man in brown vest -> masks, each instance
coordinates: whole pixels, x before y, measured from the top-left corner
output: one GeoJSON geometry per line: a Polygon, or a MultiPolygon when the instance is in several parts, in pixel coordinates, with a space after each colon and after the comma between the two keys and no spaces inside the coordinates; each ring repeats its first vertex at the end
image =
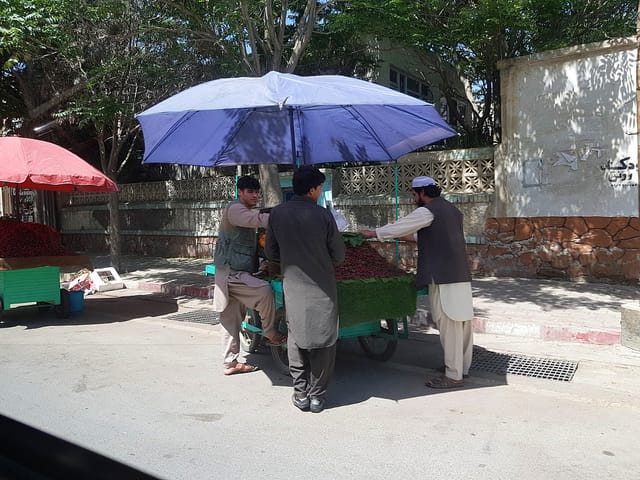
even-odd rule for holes
{"type": "Polygon", "coordinates": [[[471,277],[467,261],[462,219],[463,215],[453,204],[440,197],[441,190],[432,178],[421,176],[413,179],[412,184],[414,201],[417,207],[413,212],[395,222],[373,230],[364,230],[360,232],[366,237],[387,240],[398,238],[418,241],[418,254],[416,283],[418,288],[429,286],[430,309],[433,319],[440,332],[440,339],[444,352],[444,374],[441,378],[429,379],[426,383],[427,387],[443,389],[464,386],[463,378],[467,376],[471,365],[473,344],[472,324],[473,314],[471,287],[471,277]]]}
{"type": "Polygon", "coordinates": [[[258,180],[250,176],[243,176],[237,181],[238,199],[230,203],[224,210],[214,253],[215,279],[213,306],[214,311],[220,312],[220,322],[223,328],[223,374],[228,375],[257,371],[257,366],[239,362],[240,335],[246,307],[257,311],[261,318],[265,336],[271,345],[279,345],[286,342],[286,338],[276,330],[275,307],[272,289],[269,283],[254,276],[256,264],[256,228],[268,226],[269,214],[260,212],[255,208],[258,202],[260,185],[258,180]]]}

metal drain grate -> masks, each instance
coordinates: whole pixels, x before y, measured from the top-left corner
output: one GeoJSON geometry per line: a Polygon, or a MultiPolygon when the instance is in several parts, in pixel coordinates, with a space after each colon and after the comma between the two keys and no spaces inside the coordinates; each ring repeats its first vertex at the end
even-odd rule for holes
{"type": "Polygon", "coordinates": [[[578,362],[526,356],[514,354],[507,354],[494,352],[482,349],[474,349],[473,358],[471,369],[480,370],[500,374],[512,374],[567,382],[571,381],[578,367],[578,362]]]}
{"type": "Polygon", "coordinates": [[[197,310],[193,311],[186,312],[170,315],[165,316],[166,319],[187,322],[199,323],[208,324],[214,325],[219,323],[219,313],[211,310],[197,310]]]}

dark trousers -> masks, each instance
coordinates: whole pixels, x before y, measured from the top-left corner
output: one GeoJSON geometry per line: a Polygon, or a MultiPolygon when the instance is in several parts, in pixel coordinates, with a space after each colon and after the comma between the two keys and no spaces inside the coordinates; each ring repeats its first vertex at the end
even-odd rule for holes
{"type": "Polygon", "coordinates": [[[293,380],[294,393],[301,398],[305,396],[323,398],[326,393],[328,385],[333,375],[335,366],[336,344],[326,348],[305,349],[299,348],[295,343],[291,337],[289,337],[288,347],[289,370],[293,380]]]}

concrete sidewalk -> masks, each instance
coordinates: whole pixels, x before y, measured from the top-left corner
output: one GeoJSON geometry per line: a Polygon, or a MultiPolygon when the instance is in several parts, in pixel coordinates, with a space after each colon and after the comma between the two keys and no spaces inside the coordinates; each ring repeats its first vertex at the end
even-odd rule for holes
{"type": "MultiPolygon", "coordinates": [[[[640,294],[636,286],[570,282],[551,280],[512,278],[483,277],[472,280],[475,313],[474,332],[549,340],[611,345],[620,343],[621,327],[621,305],[639,302],[640,294]]],[[[137,256],[123,256],[119,273],[127,288],[159,293],[175,298],[208,300],[213,294],[213,278],[204,274],[205,266],[212,263],[211,259],[164,258],[137,256]]],[[[95,269],[108,267],[110,260],[108,255],[90,255],[95,269]]],[[[419,312],[413,320],[414,325],[423,326],[426,321],[425,299],[419,302],[419,312]]]]}

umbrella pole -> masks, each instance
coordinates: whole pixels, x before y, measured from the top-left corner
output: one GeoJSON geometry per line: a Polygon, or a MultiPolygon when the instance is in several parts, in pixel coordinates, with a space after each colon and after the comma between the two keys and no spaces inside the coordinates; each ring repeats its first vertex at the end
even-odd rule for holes
{"type": "MultiPolygon", "coordinates": [[[[397,221],[399,217],[399,181],[398,162],[396,158],[394,169],[394,178],[395,200],[395,220],[397,221]]],[[[397,268],[399,265],[399,242],[397,239],[395,242],[395,261],[397,268]]]]}
{"type": "Polygon", "coordinates": [[[238,192],[237,183],[239,179],[242,175],[242,169],[241,165],[237,165],[236,169],[235,184],[235,197],[237,200],[238,196],[238,192]]]}
{"type": "Polygon", "coordinates": [[[19,189],[17,186],[14,190],[14,216],[15,216],[17,220],[22,221],[20,209],[20,194],[19,189]]]}
{"type": "Polygon", "coordinates": [[[295,137],[294,116],[293,107],[288,107],[289,116],[290,130],[291,145],[292,153],[292,160],[295,167],[299,167],[300,165],[299,159],[297,154],[295,137]]]}

